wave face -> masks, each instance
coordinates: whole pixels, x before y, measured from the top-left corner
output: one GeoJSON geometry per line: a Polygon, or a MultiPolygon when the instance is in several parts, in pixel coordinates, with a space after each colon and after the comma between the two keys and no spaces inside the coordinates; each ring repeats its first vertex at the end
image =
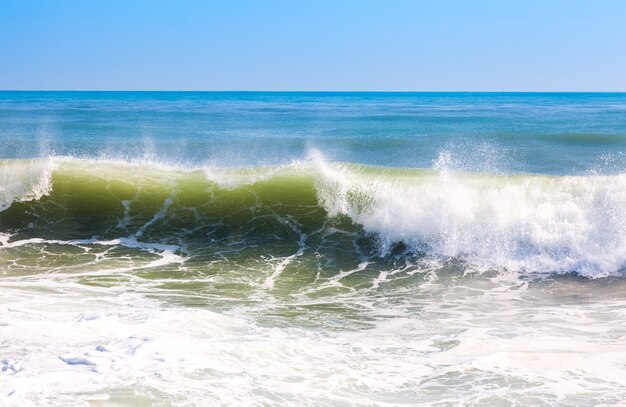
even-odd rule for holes
{"type": "Polygon", "coordinates": [[[284,256],[297,251],[310,251],[338,264],[372,258],[432,258],[464,262],[476,269],[500,269],[536,273],[576,273],[590,278],[622,273],[626,265],[626,175],[586,176],[500,175],[450,171],[443,166],[427,170],[374,167],[345,163],[328,163],[320,159],[278,167],[176,169],[128,163],[57,158],[41,160],[4,160],[0,167],[2,171],[0,226],[5,246],[34,240],[62,242],[84,241],[103,242],[119,239],[144,245],[161,245],[190,258],[212,255],[227,248],[252,255],[284,256]]]}

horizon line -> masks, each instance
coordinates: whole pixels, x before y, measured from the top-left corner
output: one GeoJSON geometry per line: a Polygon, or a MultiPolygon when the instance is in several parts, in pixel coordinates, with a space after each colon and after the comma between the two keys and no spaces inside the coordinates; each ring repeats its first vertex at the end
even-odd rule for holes
{"type": "Polygon", "coordinates": [[[603,90],[240,90],[201,90],[197,89],[193,90],[177,89],[0,89],[0,92],[172,92],[170,93],[182,92],[193,93],[191,92],[204,93],[626,93],[626,90],[609,91],[603,90]]]}

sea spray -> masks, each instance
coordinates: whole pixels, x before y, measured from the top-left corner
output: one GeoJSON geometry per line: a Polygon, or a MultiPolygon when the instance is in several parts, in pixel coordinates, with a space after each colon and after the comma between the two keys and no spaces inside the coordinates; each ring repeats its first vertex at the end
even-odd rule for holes
{"type": "Polygon", "coordinates": [[[446,258],[461,258],[481,268],[500,268],[517,271],[540,272],[574,272],[591,277],[621,272],[626,263],[626,175],[604,176],[579,176],[499,175],[455,172],[443,167],[429,172],[408,171],[402,175],[389,176],[384,170],[373,174],[344,165],[324,166],[320,191],[321,202],[331,215],[345,215],[379,237],[381,254],[387,253],[394,242],[403,242],[418,252],[446,258]]]}
{"type": "Polygon", "coordinates": [[[51,189],[51,175],[54,168],[54,164],[52,158],[41,158],[43,159],[0,160],[0,212],[6,209],[14,202],[36,200],[49,193],[51,189]]]}

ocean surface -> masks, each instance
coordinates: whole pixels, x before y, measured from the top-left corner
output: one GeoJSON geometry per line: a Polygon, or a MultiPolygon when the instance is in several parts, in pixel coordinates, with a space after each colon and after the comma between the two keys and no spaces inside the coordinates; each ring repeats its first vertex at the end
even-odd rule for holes
{"type": "Polygon", "coordinates": [[[626,389],[626,94],[536,93],[24,92],[2,91],[0,103],[0,406],[203,406],[208,405],[307,406],[556,406],[625,405],[626,389]]]}

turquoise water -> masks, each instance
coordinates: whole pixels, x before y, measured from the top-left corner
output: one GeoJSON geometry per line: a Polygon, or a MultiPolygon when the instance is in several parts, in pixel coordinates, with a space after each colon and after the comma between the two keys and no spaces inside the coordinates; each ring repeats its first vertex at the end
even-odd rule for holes
{"type": "Polygon", "coordinates": [[[267,165],[284,164],[305,157],[311,148],[319,149],[329,161],[343,161],[381,166],[429,167],[443,149],[453,151],[480,169],[481,165],[502,172],[524,172],[558,174],[579,174],[606,164],[607,157],[619,161],[609,169],[620,171],[624,163],[619,154],[626,144],[626,94],[588,93],[361,93],[169,92],[0,92],[0,145],[4,158],[36,157],[50,155],[93,157],[151,158],[171,164],[231,166],[267,165]]]}
{"type": "Polygon", "coordinates": [[[0,404],[37,406],[234,405],[550,405],[561,406],[620,405],[626,396],[626,299],[623,294],[626,259],[626,94],[146,92],[0,92],[0,367],[0,404]]]}

